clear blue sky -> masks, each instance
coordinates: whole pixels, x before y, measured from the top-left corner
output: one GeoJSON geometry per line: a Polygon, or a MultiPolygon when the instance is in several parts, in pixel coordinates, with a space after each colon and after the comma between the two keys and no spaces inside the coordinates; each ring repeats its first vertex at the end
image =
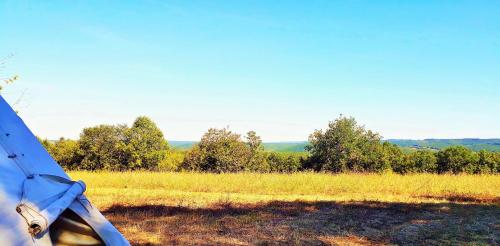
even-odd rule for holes
{"type": "Polygon", "coordinates": [[[136,116],[147,115],[156,121],[170,140],[197,140],[210,127],[229,127],[240,134],[253,129],[267,141],[305,140],[314,129],[323,128],[340,114],[354,116],[359,122],[389,138],[425,138],[500,137],[500,1],[285,1],[97,1],[0,1],[0,58],[13,54],[2,73],[20,75],[21,79],[3,93],[12,104],[22,97],[16,107],[24,119],[38,135],[52,139],[62,136],[76,138],[83,127],[104,123],[131,123],[136,116]]]}

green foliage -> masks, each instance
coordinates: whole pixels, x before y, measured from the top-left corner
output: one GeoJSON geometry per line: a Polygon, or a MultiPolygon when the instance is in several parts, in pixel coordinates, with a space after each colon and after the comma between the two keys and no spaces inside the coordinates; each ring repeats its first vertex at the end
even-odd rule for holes
{"type": "MultiPolygon", "coordinates": [[[[403,149],[403,152],[407,153],[414,152],[418,150],[433,150],[437,152],[438,150],[457,145],[463,146],[475,151],[485,150],[495,152],[500,152],[500,139],[437,139],[415,140],[388,139],[390,140],[382,140],[396,145],[403,149]]],[[[307,141],[303,141],[299,142],[272,142],[262,143],[266,151],[275,152],[302,152],[306,151],[307,141]]],[[[184,150],[188,150],[194,146],[197,142],[195,141],[170,141],[169,144],[176,149],[184,150]]]]}
{"type": "Polygon", "coordinates": [[[246,138],[246,142],[241,139],[241,136],[232,132],[227,129],[217,129],[211,128],[203,136],[200,142],[187,152],[186,156],[182,165],[183,169],[189,170],[213,172],[221,173],[222,172],[228,172],[249,171],[264,172],[269,170],[261,139],[252,131],[247,134],[246,138]]]}
{"type": "Polygon", "coordinates": [[[376,153],[382,153],[382,156],[381,160],[377,166],[377,162],[373,163],[376,165],[372,168],[374,172],[377,172],[389,170],[392,168],[392,170],[398,172],[397,167],[402,165],[405,166],[405,155],[402,150],[402,149],[397,146],[397,145],[386,142],[383,142],[381,152],[380,150],[375,152],[376,153]]]}
{"type": "Polygon", "coordinates": [[[133,124],[131,128],[126,129],[125,136],[126,152],[128,164],[128,168],[133,169],[152,169],[157,168],[159,163],[165,159],[169,148],[167,141],[166,141],[162,132],[151,119],[144,117],[138,117],[133,124]]]}
{"type": "Polygon", "coordinates": [[[152,120],[146,117],[138,117],[130,128],[125,125],[101,125],[84,129],[77,141],[62,138],[54,142],[38,139],[60,165],[67,169],[100,170],[133,170],[138,169],[176,171],[188,170],[220,173],[245,171],[260,172],[293,172],[310,169],[318,171],[339,172],[383,172],[389,170],[402,174],[413,173],[500,173],[500,152],[480,151],[476,152],[461,146],[449,147],[438,152],[429,150],[407,151],[387,141],[382,141],[379,135],[358,125],[354,118],[341,117],[330,123],[325,131],[315,131],[310,137],[310,143],[307,147],[309,152],[266,152],[260,137],[253,131],[248,132],[245,138],[226,129],[210,129],[203,136],[200,142],[195,144],[188,152],[170,148],[161,131],[152,120]]]}
{"type": "Polygon", "coordinates": [[[247,132],[246,142],[250,150],[250,154],[247,166],[245,170],[249,171],[262,172],[269,171],[269,166],[267,162],[267,158],[264,149],[261,138],[253,131],[247,132]]]}
{"type": "Polygon", "coordinates": [[[68,139],[61,138],[48,146],[48,151],[51,155],[63,168],[68,169],[73,169],[77,168],[79,164],[82,160],[82,154],[80,150],[79,145],[77,141],[68,139]]]}
{"type": "Polygon", "coordinates": [[[85,128],[80,136],[78,143],[83,156],[82,162],[78,167],[78,169],[91,170],[97,170],[101,169],[110,170],[123,170],[128,167],[127,160],[128,162],[127,156],[128,152],[127,149],[127,138],[126,133],[128,129],[126,125],[119,125],[115,126],[107,125],[100,125],[95,127],[85,128]]]}
{"type": "Polygon", "coordinates": [[[187,154],[183,164],[183,167],[188,170],[193,170],[215,172],[233,172],[244,171],[251,156],[251,151],[248,145],[241,140],[241,136],[232,132],[227,129],[217,129],[211,128],[203,136],[200,142],[191,149],[187,154]]]}
{"type": "Polygon", "coordinates": [[[275,152],[270,152],[267,156],[267,162],[269,166],[271,172],[295,172],[301,170],[302,168],[303,161],[307,158],[307,154],[297,153],[275,152]]]}
{"type": "MultiPolygon", "coordinates": [[[[166,159],[169,148],[163,134],[153,121],[146,117],[138,117],[130,128],[125,125],[101,125],[84,129],[77,143],[78,151],[76,160],[81,159],[79,165],[74,163],[66,167],[71,168],[89,170],[98,170],[102,169],[109,170],[148,169],[150,170],[157,169],[162,162],[166,159]]],[[[56,151],[51,151],[55,156],[56,151]]]]}
{"type": "Polygon", "coordinates": [[[480,173],[492,173],[499,172],[500,170],[500,153],[496,152],[490,152],[483,150],[482,150],[477,154],[479,155],[479,159],[477,168],[477,172],[480,173]]]}
{"type": "Polygon", "coordinates": [[[444,149],[438,152],[437,157],[437,161],[438,165],[437,169],[439,173],[451,172],[454,173],[479,173],[478,165],[479,159],[479,155],[475,152],[462,146],[455,146],[444,149]]]}
{"type": "Polygon", "coordinates": [[[397,162],[393,163],[392,167],[394,172],[402,174],[413,173],[425,173],[423,172],[431,173],[435,173],[437,170],[437,159],[435,153],[431,151],[425,150],[416,151],[403,154],[402,158],[397,162]]]}
{"type": "Polygon", "coordinates": [[[437,167],[437,158],[435,153],[431,151],[425,150],[419,150],[419,151],[411,153],[408,155],[407,162],[408,162],[410,167],[411,167],[410,171],[413,172],[425,173],[424,172],[430,173],[434,173],[438,171],[437,167]]]}
{"type": "Polygon", "coordinates": [[[496,152],[495,151],[493,158],[493,159],[495,163],[494,167],[495,167],[494,169],[492,166],[492,172],[500,173],[500,153],[496,152]]]}
{"type": "Polygon", "coordinates": [[[181,170],[181,166],[185,158],[186,154],[186,152],[184,151],[170,150],[166,156],[165,159],[160,162],[158,166],[158,170],[165,171],[177,171],[181,170]]]}
{"type": "Polygon", "coordinates": [[[311,154],[311,158],[308,162],[311,168],[318,170],[338,172],[347,171],[354,171],[358,172],[371,171],[380,172],[390,168],[389,160],[384,160],[384,146],[380,143],[381,138],[378,134],[366,129],[362,126],[358,126],[354,118],[349,118],[341,116],[334,121],[330,122],[327,131],[317,130],[308,138],[310,143],[307,147],[311,154]]]}
{"type": "Polygon", "coordinates": [[[37,140],[41,143],[44,148],[50,152],[49,149],[51,148],[52,144],[48,139],[43,139],[37,136],[36,135],[37,140]]]}

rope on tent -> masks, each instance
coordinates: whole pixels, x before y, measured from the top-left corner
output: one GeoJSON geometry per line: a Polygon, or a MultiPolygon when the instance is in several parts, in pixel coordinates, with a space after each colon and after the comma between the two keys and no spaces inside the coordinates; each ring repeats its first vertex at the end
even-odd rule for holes
{"type": "MultiPolygon", "coordinates": [[[[88,209],[81,199],[82,195],[86,189],[86,184],[82,181],[75,182],[64,178],[52,175],[39,175],[42,176],[47,176],[56,181],[67,184],[72,184],[61,197],[42,210],[36,208],[36,204],[29,204],[22,202],[16,207],[16,211],[22,216],[28,225],[28,230],[31,235],[35,237],[47,231],[49,227],[64,211],[64,210],[70,206],[72,202],[76,200],[88,211],[88,209]]],[[[54,196],[49,197],[54,199],[54,196]]],[[[22,201],[25,200],[23,196],[22,201]]],[[[45,199],[40,202],[46,201],[45,199]]]]}

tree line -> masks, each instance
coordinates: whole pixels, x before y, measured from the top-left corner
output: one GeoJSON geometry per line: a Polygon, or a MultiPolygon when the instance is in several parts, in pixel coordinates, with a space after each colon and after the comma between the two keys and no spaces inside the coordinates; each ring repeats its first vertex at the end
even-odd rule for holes
{"type": "Polygon", "coordinates": [[[197,144],[187,151],[181,151],[170,148],[162,132],[150,118],[138,117],[130,127],[126,125],[102,125],[86,128],[82,132],[78,140],[60,139],[56,141],[40,140],[58,163],[68,170],[151,170],[219,172],[287,172],[306,171],[337,172],[382,172],[391,171],[402,174],[413,173],[500,173],[500,153],[484,151],[476,152],[461,146],[454,146],[439,151],[425,150],[406,152],[396,145],[383,141],[380,135],[358,124],[354,118],[341,116],[329,124],[326,130],[317,130],[310,135],[309,144],[306,148],[307,152],[299,153],[269,152],[264,149],[261,138],[252,130],[243,137],[227,129],[209,129],[197,144]]]}

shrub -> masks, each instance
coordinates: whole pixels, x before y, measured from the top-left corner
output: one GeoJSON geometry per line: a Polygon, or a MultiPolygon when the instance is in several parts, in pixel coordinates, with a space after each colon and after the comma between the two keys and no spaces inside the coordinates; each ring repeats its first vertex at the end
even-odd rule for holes
{"type": "Polygon", "coordinates": [[[302,167],[302,160],[306,157],[300,153],[288,153],[272,152],[267,155],[267,160],[271,172],[294,172],[299,171],[302,167]]]}
{"type": "Polygon", "coordinates": [[[236,172],[245,170],[245,168],[250,158],[251,152],[247,144],[242,141],[240,135],[233,133],[227,129],[212,129],[214,128],[208,130],[208,132],[204,134],[200,142],[191,149],[187,154],[182,167],[188,170],[193,170],[215,172],[236,172]]]}
{"type": "Polygon", "coordinates": [[[263,151],[262,143],[259,137],[252,131],[247,134],[246,142],[242,140],[240,135],[232,132],[227,129],[212,129],[208,130],[203,136],[200,142],[187,152],[186,156],[181,166],[186,170],[204,171],[217,173],[224,172],[254,171],[265,172],[269,170],[265,154],[263,151]]]}
{"type": "Polygon", "coordinates": [[[181,169],[181,166],[184,160],[186,153],[185,151],[170,151],[166,156],[166,158],[160,162],[158,166],[158,170],[163,171],[177,171],[181,169]]]}
{"type": "Polygon", "coordinates": [[[424,173],[425,172],[429,173],[433,173],[437,172],[437,161],[436,154],[431,151],[427,150],[419,150],[417,151],[409,154],[407,159],[406,161],[411,168],[411,171],[414,172],[424,173]]]}
{"type": "Polygon", "coordinates": [[[157,169],[160,163],[166,158],[168,151],[168,144],[163,134],[153,121],[146,117],[138,117],[130,129],[125,125],[101,125],[84,129],[78,141],[79,151],[78,155],[81,155],[81,165],[75,165],[76,169],[95,170],[103,169],[108,170],[147,169],[157,169]]]}
{"type": "Polygon", "coordinates": [[[126,135],[127,127],[123,125],[114,126],[110,125],[101,125],[95,127],[85,128],[80,136],[78,143],[83,157],[81,163],[78,167],[78,169],[91,170],[98,170],[102,169],[109,170],[122,170],[127,169],[127,161],[128,163],[126,148],[126,135]]]}
{"type": "Polygon", "coordinates": [[[68,139],[60,138],[59,140],[49,145],[48,150],[51,155],[63,168],[71,170],[72,169],[76,169],[82,160],[82,153],[78,150],[80,149],[77,141],[68,139]]]}
{"type": "Polygon", "coordinates": [[[437,162],[438,166],[437,169],[439,173],[451,172],[456,174],[464,172],[467,173],[479,173],[478,165],[479,159],[479,155],[475,152],[462,146],[454,146],[445,149],[438,152],[437,157],[437,162]]]}
{"type": "Polygon", "coordinates": [[[390,164],[384,160],[384,148],[381,143],[381,137],[377,134],[358,125],[354,118],[347,118],[342,116],[337,119],[329,123],[328,127],[325,131],[317,130],[310,136],[309,140],[310,144],[306,148],[312,154],[308,163],[308,167],[319,170],[338,172],[345,171],[356,171],[360,172],[369,171],[374,171],[379,172],[390,168],[390,164]]]}
{"type": "Polygon", "coordinates": [[[492,166],[492,171],[495,172],[500,173],[500,152],[495,152],[493,156],[493,159],[495,164],[493,165],[492,166]]]}
{"type": "Polygon", "coordinates": [[[246,171],[261,172],[268,172],[270,169],[269,165],[267,161],[267,156],[264,150],[261,139],[253,130],[247,133],[246,139],[246,143],[250,151],[249,159],[247,165],[245,169],[246,171]]]}
{"type": "Polygon", "coordinates": [[[484,150],[482,150],[477,154],[479,155],[479,159],[477,168],[477,172],[480,173],[493,173],[498,172],[498,168],[500,167],[500,153],[489,152],[484,150]]]}
{"type": "Polygon", "coordinates": [[[374,156],[371,164],[365,167],[365,171],[366,170],[373,172],[381,172],[389,170],[393,170],[399,165],[405,163],[405,156],[401,149],[397,145],[387,142],[383,142],[380,146],[374,145],[377,147],[372,153],[374,156]]]}

